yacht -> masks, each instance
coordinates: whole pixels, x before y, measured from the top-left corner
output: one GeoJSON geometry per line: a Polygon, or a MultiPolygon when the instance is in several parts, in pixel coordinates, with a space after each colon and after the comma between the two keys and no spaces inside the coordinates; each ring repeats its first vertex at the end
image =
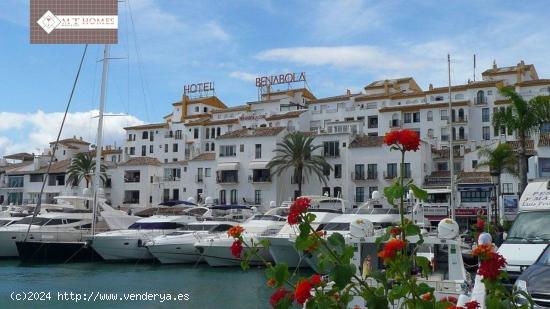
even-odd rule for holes
{"type": "MultiPolygon", "coordinates": [[[[250,261],[250,265],[262,265],[264,261],[269,262],[273,260],[267,248],[262,247],[259,243],[260,236],[277,232],[283,227],[287,220],[288,212],[288,207],[278,207],[268,211],[264,214],[256,214],[241,225],[245,230],[242,235],[246,243],[250,244],[253,243],[259,245],[259,250],[258,255],[262,258],[252,257],[250,261]]],[[[206,262],[211,266],[217,267],[222,266],[240,266],[241,260],[232,256],[230,248],[234,240],[225,233],[217,234],[202,238],[195,243],[195,246],[201,254],[206,262]]]]}
{"type": "Polygon", "coordinates": [[[220,233],[225,233],[231,227],[245,221],[253,215],[254,211],[251,207],[242,205],[215,205],[210,207],[208,212],[202,216],[204,221],[190,223],[174,232],[166,235],[159,236],[145,244],[152,255],[163,264],[184,263],[194,263],[202,261],[200,253],[194,246],[195,242],[205,237],[211,236],[220,233]]]}
{"type": "Polygon", "coordinates": [[[200,210],[201,215],[207,212],[208,208],[202,207],[190,208],[187,214],[171,216],[161,215],[156,215],[138,220],[126,229],[105,232],[94,235],[88,239],[88,243],[104,260],[111,261],[151,260],[154,258],[144,245],[149,241],[151,241],[156,237],[174,232],[192,222],[197,221],[197,214],[200,210]]]}
{"type": "MultiPolygon", "coordinates": [[[[291,268],[295,268],[303,265],[308,266],[303,262],[302,255],[297,252],[294,246],[296,237],[299,233],[298,226],[286,223],[280,231],[272,235],[259,236],[259,240],[268,240],[270,244],[269,248],[269,252],[275,263],[285,262],[291,268]]],[[[316,215],[315,219],[311,225],[315,230],[321,225],[325,224],[336,217],[346,212],[350,209],[350,205],[348,201],[338,198],[334,198],[323,196],[304,196],[311,200],[311,205],[308,212],[316,215]]]]}

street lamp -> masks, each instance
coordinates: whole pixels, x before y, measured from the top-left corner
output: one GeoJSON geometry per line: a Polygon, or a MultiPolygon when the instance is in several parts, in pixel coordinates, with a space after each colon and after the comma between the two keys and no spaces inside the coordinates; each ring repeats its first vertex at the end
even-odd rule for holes
{"type": "Polygon", "coordinates": [[[503,221],[503,210],[500,210],[499,205],[499,196],[500,198],[499,189],[500,171],[497,169],[490,167],[490,171],[489,171],[494,189],[493,188],[494,195],[495,201],[494,199],[495,204],[494,205],[495,223],[500,222],[502,225],[503,221]],[[497,220],[498,217],[498,222],[497,220]]]}

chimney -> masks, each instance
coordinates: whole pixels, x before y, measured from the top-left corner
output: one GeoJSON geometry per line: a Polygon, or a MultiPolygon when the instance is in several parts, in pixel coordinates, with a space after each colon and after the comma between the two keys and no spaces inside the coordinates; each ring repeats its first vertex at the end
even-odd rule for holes
{"type": "Polygon", "coordinates": [[[497,69],[498,68],[496,62],[496,60],[494,60],[493,63],[493,69],[497,69]]]}
{"type": "Polygon", "coordinates": [[[386,96],[389,95],[389,89],[388,80],[384,80],[384,93],[386,96]]]}
{"type": "Polygon", "coordinates": [[[433,89],[434,88],[432,83],[430,83],[429,86],[429,91],[432,91],[433,89]]]}
{"type": "Polygon", "coordinates": [[[351,95],[351,90],[349,89],[346,90],[346,95],[351,95]]]}

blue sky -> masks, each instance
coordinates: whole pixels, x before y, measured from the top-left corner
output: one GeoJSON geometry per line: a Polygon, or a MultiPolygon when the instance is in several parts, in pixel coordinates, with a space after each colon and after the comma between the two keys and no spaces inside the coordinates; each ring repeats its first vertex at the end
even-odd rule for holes
{"type": "MultiPolygon", "coordinates": [[[[113,113],[129,113],[131,117],[109,117],[106,121],[106,141],[121,144],[124,126],[145,122],[158,122],[171,111],[171,103],[180,100],[184,84],[214,80],[217,94],[228,106],[242,104],[258,97],[253,78],[263,75],[305,71],[312,91],[319,97],[343,94],[348,89],[359,92],[363,86],[377,79],[411,76],[425,89],[431,81],[436,87],[446,85],[446,53],[452,54],[452,83],[463,83],[472,77],[472,54],[477,53],[478,73],[491,66],[494,59],[500,65],[514,65],[520,60],[535,64],[540,77],[549,77],[550,63],[547,56],[550,31],[546,1],[369,1],[353,0],[331,1],[243,1],[127,0],[119,4],[119,44],[112,48],[111,56],[127,58],[112,62],[109,81],[107,111],[113,113]],[[130,8],[134,23],[130,22],[130,8]]],[[[0,155],[20,151],[36,152],[54,138],[70,90],[83,45],[29,45],[28,20],[28,0],[1,0],[0,5],[0,69],[4,75],[0,87],[0,155]]],[[[93,142],[96,122],[92,117],[97,106],[101,65],[97,61],[103,48],[95,45],[90,48],[76,92],[65,136],[80,135],[93,142]]]]}

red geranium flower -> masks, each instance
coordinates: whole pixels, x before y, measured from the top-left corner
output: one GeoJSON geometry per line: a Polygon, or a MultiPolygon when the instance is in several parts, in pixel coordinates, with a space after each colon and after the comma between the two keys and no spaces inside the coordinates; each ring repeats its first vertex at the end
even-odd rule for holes
{"type": "Polygon", "coordinates": [[[319,274],[316,274],[312,275],[310,279],[310,283],[314,286],[319,286],[321,284],[322,280],[321,276],[319,274]]]}
{"type": "Polygon", "coordinates": [[[234,241],[230,248],[232,255],[237,258],[240,258],[243,249],[242,242],[238,239],[234,241]]]}
{"type": "Polygon", "coordinates": [[[421,296],[422,300],[426,301],[430,301],[432,299],[432,295],[430,293],[426,293],[421,296]]]}
{"type": "Polygon", "coordinates": [[[406,245],[406,242],[402,240],[398,239],[392,239],[386,243],[382,251],[378,253],[378,256],[380,257],[384,260],[384,264],[388,262],[396,256],[397,252],[404,249],[406,245]]]}
{"type": "Polygon", "coordinates": [[[276,280],[272,278],[270,279],[266,282],[266,285],[270,287],[274,287],[276,283],[276,280]]]}
{"type": "Polygon", "coordinates": [[[295,293],[295,298],[298,303],[302,305],[310,298],[312,297],[310,292],[312,288],[312,285],[310,281],[306,279],[299,281],[296,286],[295,293]]]}
{"type": "Polygon", "coordinates": [[[481,244],[477,246],[472,250],[472,255],[479,258],[479,259],[483,260],[487,259],[491,257],[490,255],[494,250],[493,245],[491,244],[481,244]]]}
{"type": "Polygon", "coordinates": [[[384,143],[389,146],[396,145],[400,147],[404,151],[418,151],[420,143],[420,139],[418,133],[414,131],[407,129],[392,131],[385,134],[384,143]]]}
{"type": "Polygon", "coordinates": [[[476,225],[476,229],[480,232],[484,230],[485,226],[485,221],[479,218],[478,218],[475,227],[476,225]]]}
{"type": "Polygon", "coordinates": [[[454,304],[457,304],[458,300],[456,297],[452,296],[447,296],[449,297],[445,297],[440,300],[442,302],[446,302],[454,304]]]}
{"type": "Polygon", "coordinates": [[[480,307],[480,305],[477,301],[473,300],[474,301],[470,301],[466,303],[465,304],[465,308],[468,309],[476,309],[480,307]]]}
{"type": "Polygon", "coordinates": [[[303,197],[298,197],[292,204],[289,209],[289,213],[287,219],[289,224],[292,225],[296,224],[300,222],[300,215],[304,212],[309,208],[311,204],[311,200],[309,198],[303,197]]]}
{"type": "Polygon", "coordinates": [[[479,266],[478,270],[478,274],[484,278],[492,281],[497,279],[500,274],[502,268],[506,266],[506,261],[503,256],[496,252],[490,252],[486,258],[486,259],[481,260],[479,266]]]}
{"type": "Polygon", "coordinates": [[[270,298],[270,304],[274,307],[276,307],[278,303],[286,297],[289,297],[292,301],[293,297],[292,293],[291,293],[283,288],[279,288],[274,292],[270,298]]]}
{"type": "Polygon", "coordinates": [[[398,227],[392,227],[389,232],[390,234],[391,235],[396,236],[400,234],[401,233],[401,229],[398,227]]]}
{"type": "Polygon", "coordinates": [[[227,231],[228,236],[235,238],[241,237],[240,236],[244,230],[243,226],[237,225],[232,227],[227,231]]]}

